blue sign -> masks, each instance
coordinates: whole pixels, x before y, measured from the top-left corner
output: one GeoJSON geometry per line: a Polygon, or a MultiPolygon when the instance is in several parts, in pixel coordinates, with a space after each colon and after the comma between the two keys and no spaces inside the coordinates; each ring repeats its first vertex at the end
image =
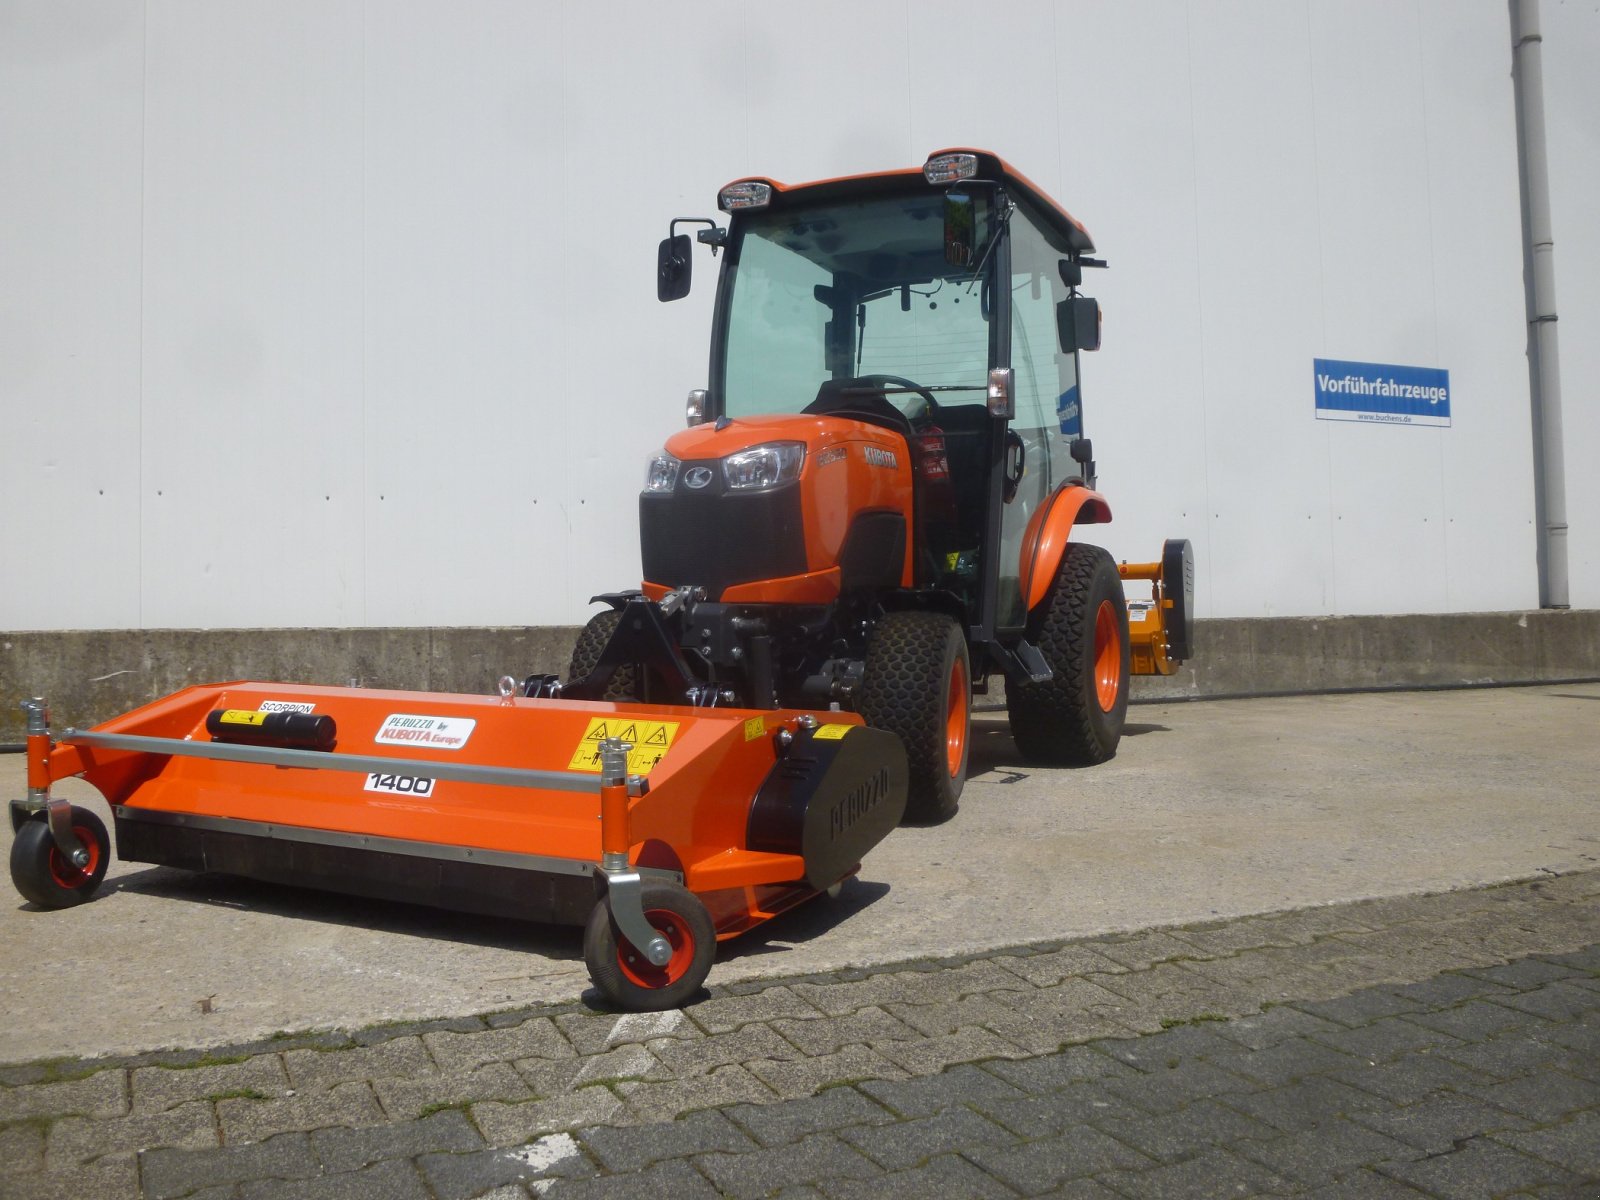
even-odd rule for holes
{"type": "Polygon", "coordinates": [[[1448,370],[1443,369],[1319,359],[1314,359],[1315,416],[1320,419],[1411,425],[1450,426],[1451,420],[1448,370]]]}
{"type": "Polygon", "coordinates": [[[1057,398],[1057,415],[1061,432],[1070,441],[1082,435],[1082,417],[1079,399],[1079,389],[1075,384],[1057,398]]]}

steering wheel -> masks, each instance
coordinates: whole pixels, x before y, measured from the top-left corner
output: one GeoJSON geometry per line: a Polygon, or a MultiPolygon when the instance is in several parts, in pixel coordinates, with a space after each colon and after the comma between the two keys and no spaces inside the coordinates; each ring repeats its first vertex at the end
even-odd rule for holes
{"type": "MultiPolygon", "coordinates": [[[[914,393],[923,401],[925,408],[919,413],[904,412],[909,420],[921,420],[936,421],[940,407],[931,390],[902,376],[882,373],[874,373],[855,377],[843,384],[846,389],[855,384],[878,388],[890,387],[906,389],[914,393]]],[[[893,404],[893,400],[886,396],[886,400],[893,404]]]]}

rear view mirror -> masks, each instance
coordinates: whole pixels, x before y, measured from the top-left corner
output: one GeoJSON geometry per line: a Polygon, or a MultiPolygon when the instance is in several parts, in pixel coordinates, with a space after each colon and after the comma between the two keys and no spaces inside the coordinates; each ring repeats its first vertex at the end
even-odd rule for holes
{"type": "Polygon", "coordinates": [[[1077,350],[1093,351],[1100,349],[1100,327],[1101,319],[1098,301],[1087,297],[1071,297],[1057,304],[1056,309],[1059,342],[1062,353],[1070,354],[1077,350]]]}
{"type": "Polygon", "coordinates": [[[692,244],[688,234],[682,234],[663,239],[658,248],[657,277],[657,289],[658,301],[665,302],[680,299],[688,294],[691,285],[692,265],[692,244]]]}
{"type": "Polygon", "coordinates": [[[944,253],[947,264],[959,267],[972,266],[975,246],[975,204],[972,197],[963,193],[951,191],[944,196],[944,253]]]}

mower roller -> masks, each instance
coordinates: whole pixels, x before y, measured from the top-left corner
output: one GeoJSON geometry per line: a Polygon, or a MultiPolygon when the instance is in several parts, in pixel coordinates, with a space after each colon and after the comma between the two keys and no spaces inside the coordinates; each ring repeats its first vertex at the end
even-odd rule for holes
{"type": "Polygon", "coordinates": [[[503,676],[494,696],[471,696],[243,682],[192,687],[93,728],[51,734],[43,700],[28,701],[28,798],[12,802],[12,880],[37,905],[63,908],[92,896],[110,859],[111,840],[95,815],[50,795],[54,781],[81,774],[110,802],[121,858],[585,927],[584,954],[593,982],[619,1007],[644,1011],[683,1004],[707,977],[716,944],[841,883],[901,820],[938,821],[954,815],[967,775],[973,697],[1002,675],[1016,748],[1028,761],[1088,765],[1116,754],[1133,673],[1168,674],[1193,653],[1193,560],[1188,541],[1168,540],[1157,562],[1122,565],[1074,533],[1112,518],[1083,429],[1078,355],[1100,345],[1099,304],[1078,293],[1084,268],[1103,267],[1084,228],[1010,164],[983,150],[938,151],[922,167],[788,187],[765,177],[738,180],[718,193],[727,226],[703,217],[674,219],[656,257],[658,299],[675,300],[689,292],[693,246],[684,223],[721,259],[707,388],[690,392],[685,428],[649,460],[639,507],[644,576],[639,589],[594,597],[606,605],[581,632],[566,675],[503,676]],[[1148,581],[1151,599],[1128,603],[1123,580],[1148,581]]]}

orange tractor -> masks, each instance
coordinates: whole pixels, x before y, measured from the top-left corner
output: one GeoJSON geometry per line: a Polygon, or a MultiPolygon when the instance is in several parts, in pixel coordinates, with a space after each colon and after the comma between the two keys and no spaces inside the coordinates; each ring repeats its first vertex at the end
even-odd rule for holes
{"type": "Polygon", "coordinates": [[[28,798],[12,802],[12,881],[35,904],[57,908],[88,900],[104,875],[112,844],[98,817],[50,794],[53,781],[81,774],[111,803],[121,858],[581,926],[590,977],[616,1005],[637,1011],[680,1005],[702,986],[716,945],[842,882],[901,820],[936,821],[954,814],[967,774],[972,698],[1003,674],[1013,736],[1029,761],[1092,764],[1116,753],[1131,672],[1169,673],[1191,653],[1193,565],[1187,541],[1168,541],[1158,562],[1117,566],[1105,551],[1071,537],[1077,526],[1110,520],[1080,416],[1077,354],[1099,346],[1099,306],[1077,292],[1094,247],[1082,226],[1002,160],[979,150],[938,152],[921,168],[795,186],[745,178],[719,193],[728,221],[674,220],[657,258],[659,298],[688,293],[693,243],[679,224],[705,224],[696,238],[722,256],[707,389],[690,393],[688,426],[650,460],[640,502],[643,587],[610,596],[579,637],[567,676],[504,677],[494,697],[240,682],[190,688],[88,730],[51,731],[43,701],[28,701],[28,798]],[[1128,605],[1122,579],[1149,580],[1152,599],[1128,605]]]}

